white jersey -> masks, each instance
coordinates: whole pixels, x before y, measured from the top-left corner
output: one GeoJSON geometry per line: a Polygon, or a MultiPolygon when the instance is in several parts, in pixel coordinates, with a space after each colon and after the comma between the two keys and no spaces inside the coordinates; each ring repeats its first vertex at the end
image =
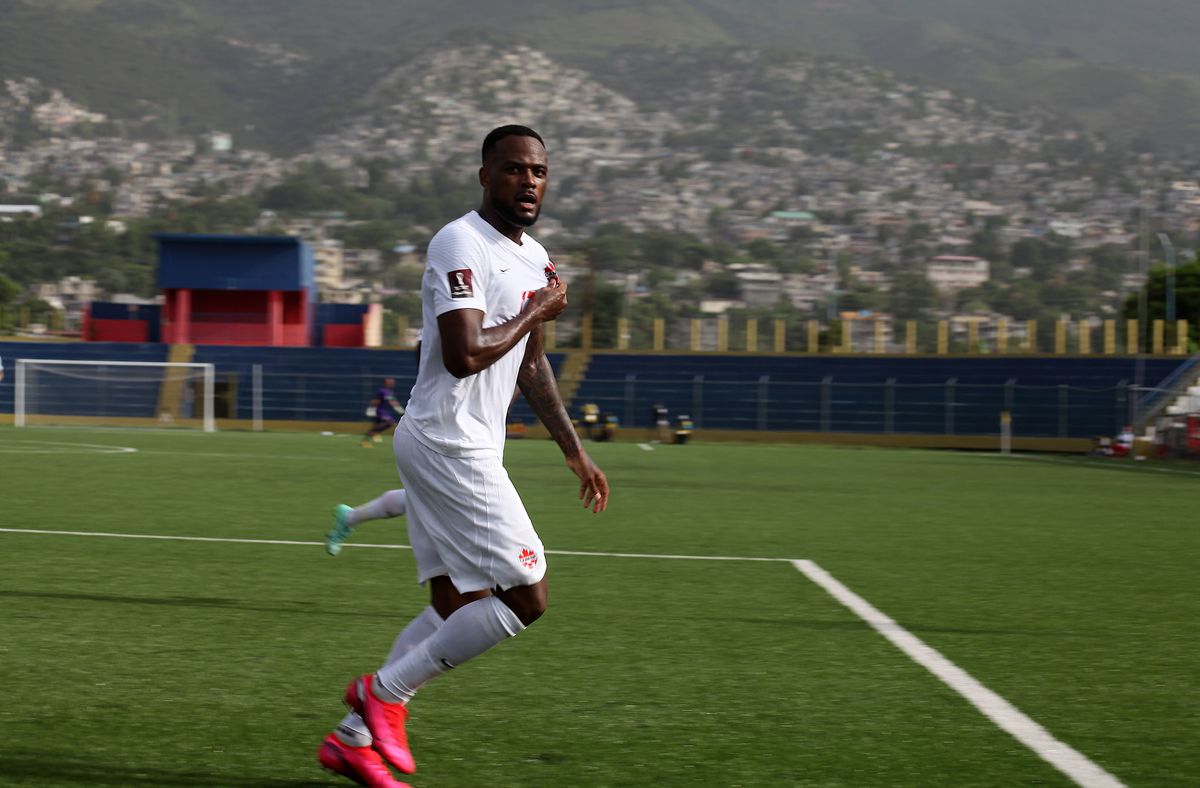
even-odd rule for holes
{"type": "Polygon", "coordinates": [[[518,315],[529,295],[547,285],[547,270],[553,267],[543,246],[526,233],[518,245],[491,226],[474,210],[443,227],[430,242],[421,290],[423,321],[419,370],[403,419],[418,440],[439,453],[454,456],[503,452],[506,414],[509,408],[528,337],[523,337],[509,352],[481,372],[458,380],[444,366],[437,316],[459,309],[476,309],[484,312],[483,329],[500,324],[518,315]]]}

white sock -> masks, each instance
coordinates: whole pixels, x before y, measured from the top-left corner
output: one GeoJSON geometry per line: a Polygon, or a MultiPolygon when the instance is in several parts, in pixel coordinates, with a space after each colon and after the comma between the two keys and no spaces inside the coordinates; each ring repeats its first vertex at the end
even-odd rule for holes
{"type": "Polygon", "coordinates": [[[465,605],[448,617],[440,628],[397,661],[386,665],[377,672],[373,687],[377,697],[386,702],[408,702],[420,687],[438,675],[483,653],[495,645],[521,632],[525,627],[516,615],[498,597],[488,596],[465,605]]]}
{"type": "Polygon", "coordinates": [[[428,606],[409,623],[396,637],[384,664],[388,665],[398,660],[438,630],[445,622],[432,606],[428,606]]]}
{"type": "Polygon", "coordinates": [[[335,728],[335,736],[345,745],[355,747],[365,747],[372,745],[373,739],[365,722],[356,712],[350,711],[335,728]]]}
{"type": "Polygon", "coordinates": [[[404,515],[407,509],[406,502],[407,494],[404,489],[392,490],[369,502],[353,509],[346,517],[348,524],[354,526],[362,522],[371,520],[392,518],[404,515]]]}
{"type": "MultiPolygon", "coordinates": [[[[385,664],[390,664],[402,657],[439,629],[444,621],[432,606],[428,606],[409,623],[395,639],[385,664]]],[[[368,727],[358,713],[350,711],[339,724],[335,730],[337,737],[347,746],[362,747],[371,745],[373,740],[368,727]]]]}

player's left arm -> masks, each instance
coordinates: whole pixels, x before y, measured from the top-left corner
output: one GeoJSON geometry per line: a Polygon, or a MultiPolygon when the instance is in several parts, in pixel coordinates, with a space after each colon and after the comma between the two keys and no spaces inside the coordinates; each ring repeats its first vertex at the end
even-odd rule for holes
{"type": "Polygon", "coordinates": [[[531,331],[518,376],[518,387],[533,411],[545,426],[563,453],[567,465],[580,480],[579,498],[584,501],[584,506],[596,513],[606,510],[609,494],[608,482],[605,475],[585,451],[565,408],[550,364],[544,350],[541,325],[531,331]]]}

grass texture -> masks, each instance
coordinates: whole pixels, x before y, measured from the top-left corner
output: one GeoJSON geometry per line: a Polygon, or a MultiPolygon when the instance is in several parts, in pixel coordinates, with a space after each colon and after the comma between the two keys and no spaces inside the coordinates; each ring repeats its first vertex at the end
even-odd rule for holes
{"type": "MultiPolygon", "coordinates": [[[[610,511],[592,516],[575,499],[577,487],[550,441],[512,441],[505,460],[549,552],[550,611],[526,633],[429,684],[413,702],[409,734],[420,772],[407,780],[415,786],[987,786],[1072,784],[864,624],[786,562],[582,555],[563,552],[812,560],[1070,745],[1129,785],[1198,785],[1197,647],[1200,469],[942,452],[725,444],[643,447],[627,442],[588,445],[613,484],[610,511]]],[[[328,558],[319,545],[336,502],[361,503],[397,484],[388,444],[362,450],[353,436],[0,428],[2,528],[309,542],[282,544],[109,538],[0,532],[0,786],[337,786],[313,759],[319,742],[341,716],[340,691],[351,676],[376,669],[397,631],[427,603],[407,550],[358,547],[407,543],[403,519],[364,524],[342,555],[328,558]]]]}

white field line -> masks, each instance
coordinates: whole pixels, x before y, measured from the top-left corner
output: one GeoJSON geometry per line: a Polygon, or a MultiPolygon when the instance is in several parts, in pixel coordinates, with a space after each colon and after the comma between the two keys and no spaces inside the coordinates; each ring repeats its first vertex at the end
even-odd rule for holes
{"type": "Polygon", "coordinates": [[[809,560],[792,560],[793,566],[857,615],[904,653],[961,695],[997,725],[1080,786],[1087,788],[1124,788],[1119,780],[1079,752],[1057,739],[1044,728],[1003,698],[991,690],[852,591],[814,562],[809,560]]]}
{"type": "MultiPolygon", "coordinates": [[[[38,529],[0,528],[0,533],[135,539],[171,541],[275,545],[324,546],[324,541],[277,540],[266,539],[187,536],[38,529]]],[[[710,556],[587,551],[547,550],[546,554],[555,555],[649,559],[711,561],[771,562],[785,562],[789,559],[779,558],[736,556],[710,556]]],[[[412,550],[409,545],[397,544],[365,544],[345,543],[343,547],[366,549],[412,550]]]]}
{"type": "Polygon", "coordinates": [[[643,451],[652,452],[655,450],[651,444],[642,442],[637,444],[638,448],[642,449],[643,451]]]}
{"type": "Polygon", "coordinates": [[[313,454],[258,454],[238,452],[213,452],[127,447],[108,444],[95,444],[40,441],[7,441],[0,445],[0,454],[79,455],[97,454],[101,455],[132,454],[246,459],[287,460],[330,462],[346,462],[355,461],[354,457],[313,454]]]}
{"type": "Polygon", "coordinates": [[[72,442],[47,442],[16,439],[6,441],[0,445],[0,453],[15,454],[111,454],[137,453],[138,448],[118,446],[107,444],[99,444],[72,442]]]}
{"type": "MultiPolygon", "coordinates": [[[[672,560],[762,562],[788,562],[856,614],[908,656],[961,695],[997,725],[1083,788],[1125,788],[1119,780],[1068,745],[1056,739],[1040,725],[856,594],[813,561],[763,557],[733,556],[708,556],[587,551],[547,550],[548,554],[558,555],[672,560]]],[[[325,542],[313,541],[258,539],[8,528],[0,527],[2,533],[175,541],[321,547],[325,542]]],[[[410,550],[411,546],[399,544],[350,544],[343,546],[364,549],[410,550]]]]}
{"type": "Polygon", "coordinates": [[[1098,460],[1093,462],[1072,460],[1066,460],[1027,454],[1012,454],[1010,458],[1077,468],[1087,470],[1106,470],[1127,471],[1145,473],[1150,472],[1190,476],[1200,476],[1200,471],[1193,471],[1170,467],[1161,467],[1143,462],[1138,462],[1122,458],[1114,459],[1098,460]]]}

